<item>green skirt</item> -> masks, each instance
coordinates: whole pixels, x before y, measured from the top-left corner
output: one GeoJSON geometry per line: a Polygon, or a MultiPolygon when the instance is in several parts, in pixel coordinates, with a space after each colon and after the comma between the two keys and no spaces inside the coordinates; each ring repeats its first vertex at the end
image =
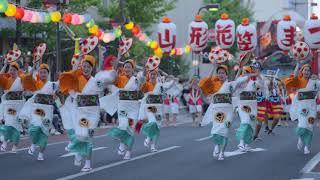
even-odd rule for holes
{"type": "Polygon", "coordinates": [[[217,134],[213,134],[211,138],[214,144],[217,145],[227,145],[228,141],[228,138],[217,134]]]}
{"type": "Polygon", "coordinates": [[[248,124],[243,124],[241,123],[239,128],[236,131],[236,138],[240,141],[241,139],[245,141],[244,142],[245,144],[249,144],[252,143],[253,139],[253,131],[252,127],[248,124]]]}
{"type": "Polygon", "coordinates": [[[150,138],[153,142],[157,142],[159,138],[160,132],[160,130],[156,122],[150,122],[152,123],[147,123],[143,125],[142,129],[142,133],[146,136],[150,138]]]}
{"type": "Polygon", "coordinates": [[[20,137],[20,132],[18,130],[11,126],[1,125],[0,128],[0,135],[3,136],[5,141],[11,141],[9,142],[19,143],[20,137]]]}
{"type": "Polygon", "coordinates": [[[313,132],[305,128],[299,128],[299,127],[295,129],[296,134],[299,136],[305,145],[311,145],[312,138],[313,136],[313,132]]]}
{"type": "Polygon", "coordinates": [[[134,136],[129,132],[127,131],[129,130],[122,130],[116,127],[115,127],[111,129],[110,130],[107,134],[109,136],[116,139],[119,139],[121,143],[125,144],[130,150],[132,149],[134,142],[134,136]]]}
{"type": "Polygon", "coordinates": [[[75,140],[76,138],[75,132],[74,129],[70,129],[68,130],[67,131],[67,135],[68,137],[71,142],[75,140]]]}
{"type": "Polygon", "coordinates": [[[41,147],[41,148],[45,148],[47,146],[48,140],[48,136],[42,132],[41,127],[37,126],[30,125],[28,130],[29,136],[32,142],[32,144],[35,144],[41,147]]]}
{"type": "Polygon", "coordinates": [[[93,146],[92,142],[88,142],[80,141],[76,139],[74,139],[73,141],[72,139],[70,146],[69,144],[68,149],[71,151],[69,152],[77,153],[82,156],[87,156],[91,155],[93,147],[93,146]]]}

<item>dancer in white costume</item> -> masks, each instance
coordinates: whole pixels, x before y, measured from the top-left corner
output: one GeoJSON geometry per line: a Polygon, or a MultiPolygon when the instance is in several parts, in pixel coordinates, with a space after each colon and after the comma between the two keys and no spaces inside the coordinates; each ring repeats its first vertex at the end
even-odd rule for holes
{"type": "Polygon", "coordinates": [[[144,78],[142,74],[138,72],[138,77],[134,76],[135,62],[132,60],[128,60],[123,63],[123,68],[124,74],[119,74],[114,83],[119,89],[119,90],[114,93],[118,96],[118,104],[119,122],[119,126],[113,128],[107,132],[107,135],[113,138],[120,140],[120,145],[118,151],[118,155],[124,155],[124,159],[131,159],[131,152],[134,142],[134,132],[133,128],[135,123],[138,119],[140,104],[139,100],[143,98],[143,94],[139,91],[140,85],[144,82],[144,78]]]}
{"type": "Polygon", "coordinates": [[[172,114],[172,126],[176,127],[177,116],[179,113],[179,95],[181,94],[182,90],[180,86],[178,86],[176,78],[173,78],[175,77],[171,75],[167,77],[166,81],[163,85],[167,95],[165,99],[164,100],[163,112],[165,116],[165,124],[166,126],[170,126],[170,114],[172,114]]]}
{"type": "Polygon", "coordinates": [[[28,153],[33,156],[36,146],[40,146],[40,149],[37,160],[44,160],[44,152],[47,145],[48,140],[49,130],[51,126],[53,118],[53,108],[55,91],[57,90],[57,83],[52,82],[48,81],[49,73],[49,66],[46,64],[41,64],[39,68],[37,78],[33,80],[32,74],[28,75],[30,76],[25,78],[28,79],[28,87],[34,86],[29,89],[33,89],[34,95],[26,102],[21,111],[18,118],[31,122],[28,131],[31,142],[31,146],[29,148],[28,153]]]}
{"type": "Polygon", "coordinates": [[[293,102],[291,108],[290,114],[293,118],[292,120],[298,119],[298,123],[297,127],[295,131],[298,137],[298,141],[297,146],[298,150],[302,150],[303,147],[304,154],[309,154],[310,152],[311,145],[313,134],[313,128],[316,118],[317,109],[316,102],[316,97],[318,90],[319,92],[320,83],[319,81],[314,79],[310,79],[308,82],[307,86],[305,88],[299,89],[296,95],[293,100],[293,102]]]}
{"type": "MultiPolygon", "coordinates": [[[[239,100],[240,100],[236,109],[239,115],[240,121],[240,127],[237,129],[236,134],[237,139],[240,141],[238,148],[243,151],[247,151],[250,150],[249,145],[253,140],[253,131],[256,125],[257,113],[257,105],[256,92],[257,88],[263,86],[257,83],[260,83],[255,79],[257,78],[250,78],[244,89],[241,89],[239,96],[239,100]]],[[[246,73],[245,74],[249,73],[253,73],[251,67],[245,67],[243,68],[248,69],[246,73]]]]}
{"type": "Polygon", "coordinates": [[[211,76],[200,81],[199,85],[206,94],[209,95],[208,91],[209,92],[214,92],[213,95],[212,101],[202,121],[201,125],[209,125],[212,121],[213,125],[211,132],[212,138],[214,143],[214,147],[213,156],[218,158],[218,160],[224,160],[224,152],[228,142],[229,131],[233,120],[233,115],[232,94],[236,89],[240,87],[240,85],[248,80],[248,77],[242,77],[234,81],[229,82],[227,79],[228,69],[226,65],[221,65],[216,69],[217,76],[211,76]],[[214,89],[218,89],[216,93],[214,89]]]}
{"type": "MultiPolygon", "coordinates": [[[[0,135],[3,141],[1,147],[1,151],[6,151],[8,141],[9,142],[13,142],[12,152],[16,152],[17,147],[20,139],[20,133],[22,129],[22,124],[21,126],[22,121],[18,117],[19,113],[23,106],[25,102],[23,95],[23,90],[22,81],[19,75],[19,65],[15,62],[10,63],[10,66],[6,60],[5,65],[1,71],[0,78],[0,84],[1,88],[3,88],[5,93],[2,97],[0,109],[0,119],[5,120],[5,125],[0,126],[0,135]],[[5,73],[5,69],[9,66],[8,73],[5,73]]],[[[21,73],[20,76],[24,76],[21,73]]]]}
{"type": "Polygon", "coordinates": [[[85,158],[85,164],[81,171],[90,171],[91,169],[92,150],[93,146],[93,139],[94,129],[97,127],[100,115],[99,98],[98,94],[102,91],[101,83],[98,82],[95,78],[91,76],[95,62],[95,57],[86,54],[82,61],[80,69],[74,71],[62,73],[59,78],[60,84],[60,91],[67,94],[68,92],[69,96],[64,105],[60,109],[61,114],[64,126],[70,129],[67,130],[72,130],[74,134],[70,136],[71,143],[68,147],[69,151],[76,153],[74,163],[77,166],[81,166],[81,162],[84,156],[85,158]]]}
{"type": "MultiPolygon", "coordinates": [[[[161,121],[163,117],[163,101],[164,89],[162,85],[161,78],[157,68],[160,64],[160,60],[154,60],[153,62],[153,57],[150,57],[148,62],[147,62],[146,66],[148,70],[146,80],[147,80],[141,87],[141,91],[145,93],[145,95],[141,102],[139,114],[139,118],[143,124],[136,124],[136,129],[139,133],[139,128],[142,127],[142,132],[146,137],[144,142],[144,146],[149,147],[152,153],[157,151],[156,147],[159,140],[160,132],[161,121]],[[155,66],[151,65],[155,63],[155,66]]],[[[154,57],[157,58],[159,57],[154,57]]]]}

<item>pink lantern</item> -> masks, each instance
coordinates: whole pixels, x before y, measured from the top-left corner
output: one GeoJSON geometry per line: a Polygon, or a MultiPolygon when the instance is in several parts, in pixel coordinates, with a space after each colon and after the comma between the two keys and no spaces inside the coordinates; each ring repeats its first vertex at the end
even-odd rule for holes
{"type": "Polygon", "coordinates": [[[40,16],[38,12],[33,12],[32,15],[32,17],[30,21],[32,23],[38,23],[39,21],[39,17],[40,19],[39,15],[40,16]]]}
{"type": "Polygon", "coordinates": [[[235,37],[235,24],[233,20],[229,19],[229,15],[225,13],[224,12],[221,16],[221,18],[217,21],[215,25],[216,35],[216,41],[217,45],[221,47],[223,49],[228,49],[232,47],[234,43],[235,37]]]}
{"type": "Polygon", "coordinates": [[[206,48],[208,39],[208,26],[202,19],[200,15],[198,15],[194,18],[196,19],[189,24],[188,33],[188,43],[192,48],[192,49],[195,53],[199,53],[206,48]]]}
{"type": "Polygon", "coordinates": [[[172,23],[170,18],[168,17],[164,17],[161,23],[159,23],[158,28],[158,41],[159,47],[164,51],[162,52],[170,53],[173,48],[175,48],[176,44],[176,25],[173,23],[172,23]]]}
{"type": "Polygon", "coordinates": [[[242,24],[237,27],[237,31],[236,36],[237,34],[237,45],[239,50],[241,51],[248,52],[252,52],[255,48],[257,44],[257,34],[255,26],[251,24],[249,24],[249,20],[248,18],[244,18],[242,21],[242,24]]]}
{"type": "Polygon", "coordinates": [[[79,25],[80,23],[80,18],[78,14],[74,14],[73,13],[72,18],[71,24],[74,25],[79,25]]]}
{"type": "Polygon", "coordinates": [[[292,21],[290,16],[285,16],[284,15],[283,20],[279,21],[277,28],[277,41],[278,47],[284,51],[284,52],[288,52],[293,44],[294,46],[294,42],[296,27],[296,23],[293,21],[292,21]]]}
{"type": "Polygon", "coordinates": [[[25,21],[26,22],[31,20],[32,16],[32,12],[29,10],[25,10],[24,15],[22,19],[22,21],[25,21]]]}

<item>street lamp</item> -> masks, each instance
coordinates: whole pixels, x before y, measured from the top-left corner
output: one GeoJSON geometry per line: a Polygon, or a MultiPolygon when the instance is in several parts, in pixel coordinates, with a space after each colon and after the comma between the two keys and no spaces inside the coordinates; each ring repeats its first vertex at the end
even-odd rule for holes
{"type": "Polygon", "coordinates": [[[219,10],[220,8],[220,4],[216,3],[217,4],[209,4],[205,6],[204,6],[199,9],[197,14],[200,14],[201,10],[205,9],[211,12],[215,12],[219,10]]]}

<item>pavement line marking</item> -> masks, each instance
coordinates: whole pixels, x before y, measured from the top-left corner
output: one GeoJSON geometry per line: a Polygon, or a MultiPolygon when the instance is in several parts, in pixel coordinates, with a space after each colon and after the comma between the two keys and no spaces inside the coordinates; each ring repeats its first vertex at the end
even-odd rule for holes
{"type": "MultiPolygon", "coordinates": [[[[47,144],[47,146],[50,146],[62,144],[68,143],[71,141],[59,141],[61,142],[56,142],[47,144]]],[[[30,148],[28,147],[24,148],[18,149],[16,151],[18,152],[27,150],[30,148]]],[[[0,152],[0,155],[5,154],[12,154],[12,153],[11,151],[7,151],[5,152],[0,152]]],[[[98,136],[93,137],[95,138],[99,138],[107,136],[108,135],[100,135],[98,136]]]]}
{"type": "Polygon", "coordinates": [[[314,180],[314,178],[302,178],[300,179],[290,179],[293,180],[314,180]]]}
{"type": "Polygon", "coordinates": [[[75,174],[60,178],[56,179],[59,180],[67,180],[72,179],[86,175],[90,174],[103,170],[107,169],[124,164],[126,164],[126,163],[141,159],[158,154],[164,152],[172,150],[178,148],[182,147],[180,146],[174,146],[166,148],[153,153],[149,153],[145,154],[132,158],[129,160],[125,160],[113,163],[103,166],[97,168],[93,168],[90,172],[82,172],[75,174]]]}
{"type": "Polygon", "coordinates": [[[207,140],[211,138],[213,136],[207,136],[207,137],[196,139],[195,141],[199,142],[207,140]]]}
{"type": "Polygon", "coordinates": [[[312,169],[319,163],[320,159],[320,152],[318,153],[309,161],[308,162],[303,168],[300,172],[303,173],[307,173],[311,172],[312,169]]]}
{"type": "MultiPolygon", "coordinates": [[[[77,153],[69,153],[65,154],[59,157],[61,157],[61,158],[73,156],[77,153]]],[[[92,151],[103,150],[101,149],[105,149],[108,147],[100,147],[92,149],[92,151]]]]}
{"type": "MultiPolygon", "coordinates": [[[[59,145],[60,144],[68,143],[71,141],[62,141],[58,142],[52,143],[47,144],[47,146],[59,145]]],[[[24,148],[18,149],[17,148],[16,152],[24,151],[29,149],[29,147],[24,148]]],[[[0,152],[0,155],[5,154],[12,154],[12,153],[11,151],[7,151],[5,152],[0,152]]],[[[107,136],[105,133],[104,135],[94,136],[94,138],[100,138],[105,137],[107,136]]],[[[187,124],[191,122],[183,122],[181,123],[177,123],[177,125],[187,124]]],[[[27,138],[29,137],[24,137],[27,138]]]]}
{"type": "MultiPolygon", "coordinates": [[[[245,152],[238,149],[239,150],[237,150],[230,152],[225,152],[225,156],[228,157],[235,156],[248,153],[248,152],[245,152]]],[[[255,149],[251,149],[249,152],[257,152],[266,151],[266,149],[260,148],[253,148],[255,149]]]]}

